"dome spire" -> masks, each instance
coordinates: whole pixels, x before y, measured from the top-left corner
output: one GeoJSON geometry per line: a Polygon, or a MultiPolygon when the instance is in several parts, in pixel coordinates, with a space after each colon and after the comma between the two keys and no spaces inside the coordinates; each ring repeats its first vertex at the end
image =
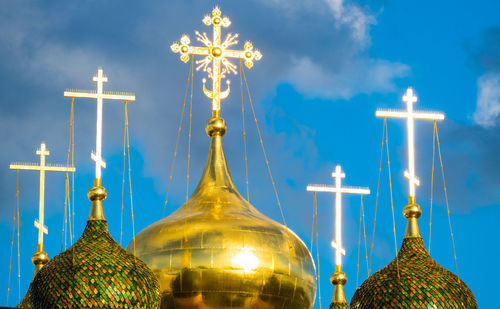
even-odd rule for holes
{"type": "Polygon", "coordinates": [[[232,58],[243,59],[247,67],[251,69],[254,60],[258,61],[263,57],[259,50],[253,48],[252,42],[247,41],[244,45],[244,50],[232,50],[227,48],[238,43],[238,34],[228,34],[223,42],[221,40],[221,27],[228,28],[231,23],[230,19],[226,16],[222,17],[219,7],[215,7],[212,11],[212,16],[206,15],[202,21],[207,26],[213,26],[213,38],[212,42],[205,33],[202,34],[197,31],[195,33],[197,37],[196,39],[205,45],[205,47],[190,46],[190,39],[188,35],[183,35],[180,40],[180,43],[176,42],[171,45],[171,50],[175,53],[180,53],[180,59],[184,62],[188,62],[191,55],[197,55],[206,56],[201,60],[196,60],[197,70],[202,69],[212,80],[212,90],[207,89],[205,85],[207,79],[203,79],[203,90],[205,95],[212,100],[212,115],[215,119],[220,117],[220,101],[228,97],[230,91],[229,80],[226,81],[227,85],[227,89],[221,92],[221,79],[225,78],[229,73],[237,74],[236,66],[227,59],[232,58]],[[212,63],[212,67],[208,66],[212,63]]]}
{"type": "Polygon", "coordinates": [[[330,308],[347,308],[347,301],[345,295],[344,286],[347,282],[347,275],[342,270],[342,255],[345,255],[345,250],[342,246],[342,201],[341,197],[342,193],[366,195],[370,194],[369,188],[342,187],[341,183],[341,179],[346,177],[340,165],[337,165],[335,170],[332,174],[332,177],[335,178],[335,186],[333,187],[322,185],[307,185],[307,191],[320,192],[335,193],[335,239],[331,244],[336,251],[335,265],[335,271],[331,276],[331,283],[335,286],[330,308]]]}

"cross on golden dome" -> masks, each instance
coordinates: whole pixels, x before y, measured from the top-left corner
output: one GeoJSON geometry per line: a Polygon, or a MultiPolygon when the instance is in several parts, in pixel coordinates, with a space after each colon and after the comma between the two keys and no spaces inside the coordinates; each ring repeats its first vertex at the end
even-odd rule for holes
{"type": "Polygon", "coordinates": [[[220,100],[227,98],[230,91],[229,80],[226,81],[228,88],[221,92],[221,80],[231,73],[237,74],[236,66],[227,59],[230,58],[235,58],[244,60],[245,65],[250,69],[253,65],[253,61],[262,59],[262,55],[259,50],[253,48],[253,44],[248,41],[244,44],[244,50],[230,50],[229,47],[238,43],[237,39],[239,35],[229,33],[223,42],[221,42],[221,27],[229,27],[231,23],[228,17],[222,17],[219,7],[215,7],[212,11],[212,16],[206,15],[203,20],[203,23],[208,26],[213,25],[213,39],[211,42],[206,33],[202,34],[196,31],[197,40],[203,43],[205,47],[190,46],[190,39],[188,35],[183,35],[180,40],[180,43],[176,42],[171,45],[172,52],[180,54],[180,59],[184,62],[188,62],[191,55],[200,55],[206,57],[196,61],[197,66],[196,70],[203,69],[212,80],[212,90],[209,90],[205,87],[206,79],[203,79],[203,90],[206,96],[212,100],[212,109],[213,117],[220,117],[220,100]]]}

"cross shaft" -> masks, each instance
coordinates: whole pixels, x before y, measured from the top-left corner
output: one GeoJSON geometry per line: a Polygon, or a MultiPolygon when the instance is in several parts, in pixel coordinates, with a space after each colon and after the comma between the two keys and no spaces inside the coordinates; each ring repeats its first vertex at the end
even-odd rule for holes
{"type": "Polygon", "coordinates": [[[323,185],[307,185],[307,191],[320,192],[335,193],[335,239],[332,243],[332,247],[336,250],[336,266],[342,266],[342,255],[345,255],[345,250],[342,246],[342,199],[341,197],[342,193],[366,195],[370,194],[369,188],[342,187],[341,183],[341,179],[345,177],[345,173],[343,173],[340,165],[337,165],[335,170],[332,174],[332,177],[335,178],[335,185],[334,187],[323,185]]]}
{"type": "Polygon", "coordinates": [[[63,93],[65,97],[82,98],[89,98],[97,100],[96,134],[96,150],[91,155],[92,160],[96,162],[95,171],[96,179],[101,179],[101,168],[105,168],[106,164],[102,157],[102,123],[103,111],[102,113],[103,100],[135,101],[135,94],[130,93],[103,92],[103,83],[108,82],[108,78],[104,75],[101,67],[99,67],[97,74],[93,77],[93,81],[97,83],[97,91],[75,90],[67,90],[63,93]]]}
{"type": "Polygon", "coordinates": [[[413,109],[413,104],[417,102],[418,98],[414,94],[412,87],[408,88],[406,94],[402,97],[403,101],[407,103],[407,111],[377,110],[376,115],[378,117],[403,118],[407,118],[407,129],[408,151],[408,170],[404,171],[404,175],[409,181],[409,196],[415,198],[416,193],[416,186],[420,186],[420,182],[415,173],[415,158],[414,125],[414,119],[443,120],[444,118],[444,114],[431,112],[415,112],[413,109]]]}
{"type": "Polygon", "coordinates": [[[34,170],[40,172],[39,197],[39,219],[34,222],[35,227],[38,229],[38,244],[39,250],[43,250],[43,234],[48,234],[48,228],[44,224],[44,202],[45,180],[45,171],[60,172],[75,172],[75,168],[59,165],[50,165],[45,163],[45,157],[50,155],[50,151],[46,147],[45,143],[42,142],[40,148],[36,150],[36,154],[40,156],[40,164],[38,165],[31,163],[10,163],[10,169],[17,170],[34,170]]]}
{"type": "Polygon", "coordinates": [[[196,61],[197,70],[202,69],[207,72],[212,80],[212,90],[208,90],[205,86],[206,80],[203,78],[203,90],[205,95],[212,100],[212,111],[213,117],[220,117],[220,101],[228,96],[230,91],[229,81],[227,81],[228,88],[221,92],[221,80],[231,73],[237,74],[236,66],[229,61],[228,58],[244,59],[246,67],[251,68],[254,60],[259,60],[263,57],[259,50],[253,50],[253,45],[247,41],[244,46],[244,50],[232,50],[227,48],[238,43],[238,34],[228,34],[224,41],[221,40],[221,27],[227,28],[231,23],[228,17],[222,17],[220,9],[216,6],[212,12],[212,16],[206,15],[203,20],[203,23],[208,26],[213,25],[213,38],[211,42],[205,33],[201,34],[196,30],[197,40],[203,43],[205,47],[190,46],[190,40],[187,35],[183,35],[179,43],[176,42],[171,45],[171,50],[175,53],[180,53],[180,59],[185,62],[189,61],[190,55],[196,55],[205,56],[204,59],[196,61]],[[212,67],[208,66],[212,63],[212,67]]]}

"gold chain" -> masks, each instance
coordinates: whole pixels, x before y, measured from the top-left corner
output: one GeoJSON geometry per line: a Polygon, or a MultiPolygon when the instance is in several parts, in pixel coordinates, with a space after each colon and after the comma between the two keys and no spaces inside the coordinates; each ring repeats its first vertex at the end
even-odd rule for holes
{"type": "Polygon", "coordinates": [[[242,70],[243,76],[245,83],[252,112],[254,117],[254,121],[256,125],[258,134],[259,135],[259,139],[265,160],[268,172],[274,191],[277,202],[278,205],[281,213],[282,218],[285,228],[287,228],[287,226],[282,208],[277,191],[275,182],[272,175],[267,155],[265,150],[263,141],[261,133],[256,116],[248,85],[246,77],[244,67],[242,70]]]}
{"type": "MultiPolygon", "coordinates": [[[[74,230],[75,226],[74,222],[75,214],[75,174],[73,171],[72,176],[72,190],[71,202],[72,210],[72,214],[70,228],[70,244],[73,245],[74,241],[74,237],[75,235],[74,230]]],[[[72,134],[71,132],[72,137],[71,142],[71,166],[74,167],[74,158],[75,150],[74,152],[75,142],[75,136],[74,131],[75,133],[74,120],[74,98],[72,98],[71,115],[71,123],[70,125],[72,129],[72,134]]]]}
{"type": "Polygon", "coordinates": [[[165,217],[165,212],[168,201],[169,193],[173,176],[173,172],[176,158],[180,136],[183,120],[184,113],[186,104],[187,96],[193,69],[193,57],[191,57],[191,63],[188,75],[186,88],[185,91],[185,95],[181,113],[180,122],[179,124],[177,137],[176,141],[176,145],[174,150],[174,154],[172,163],[168,186],[167,188],[166,199],[164,205],[162,217],[165,217]]]}
{"type": "MultiPolygon", "coordinates": [[[[193,86],[193,70],[191,70],[191,74],[190,79],[191,77],[190,101],[189,122],[188,143],[187,169],[186,182],[186,202],[188,201],[189,195],[189,181],[190,177],[189,173],[190,169],[190,160],[191,140],[192,118],[192,108],[193,86]]],[[[184,239],[186,243],[188,241],[187,236],[187,232],[186,228],[187,224],[187,207],[185,207],[184,226],[184,239]]]]}
{"type": "MultiPolygon", "coordinates": [[[[68,198],[67,193],[65,196],[63,212],[62,236],[61,243],[61,247],[62,251],[66,250],[67,244],[67,225],[68,217],[67,219],[68,205],[68,198]]],[[[69,189],[68,185],[69,186],[68,182],[69,178],[68,172],[66,172],[65,179],[65,190],[68,191],[69,189]]]]}
{"type": "Polygon", "coordinates": [[[15,200],[14,204],[13,221],[12,237],[10,254],[9,265],[8,287],[7,290],[7,301],[6,299],[7,304],[6,305],[8,306],[10,290],[11,273],[12,267],[12,261],[14,242],[15,235],[16,219],[16,213],[18,205],[19,182],[19,170],[17,170],[16,181],[15,200]]]}
{"type": "Polygon", "coordinates": [[[370,276],[371,272],[372,258],[374,247],[375,235],[376,225],[378,206],[379,194],[380,184],[382,165],[383,160],[384,140],[386,132],[386,122],[384,119],[383,128],[383,133],[381,145],[380,163],[379,166],[378,180],[376,198],[375,208],[374,221],[373,227],[372,238],[370,253],[369,262],[368,273],[368,277],[370,276]]]}
{"type": "Polygon", "coordinates": [[[17,210],[17,241],[18,261],[18,299],[20,303],[21,301],[21,278],[20,257],[20,224],[19,203],[19,184],[18,180],[19,170],[17,171],[16,182],[16,196],[17,206],[15,207],[17,210]]]}
{"type": "Polygon", "coordinates": [[[368,272],[368,264],[369,260],[368,259],[367,242],[366,232],[365,219],[365,214],[363,200],[363,195],[361,195],[361,206],[363,222],[363,229],[364,239],[365,253],[365,257],[367,270],[368,272]]]}
{"type": "Polygon", "coordinates": [[[358,243],[358,255],[357,268],[357,272],[356,287],[358,287],[359,279],[360,259],[360,255],[361,233],[361,227],[363,228],[364,242],[365,251],[365,255],[367,271],[368,273],[369,265],[368,255],[367,244],[366,230],[365,221],[365,216],[363,200],[363,194],[361,194],[360,216],[359,236],[358,243]]]}
{"type": "Polygon", "coordinates": [[[389,154],[388,135],[388,130],[386,121],[386,117],[384,117],[384,123],[386,127],[386,146],[387,154],[388,172],[390,188],[391,208],[392,212],[393,226],[394,239],[395,243],[396,261],[398,280],[400,280],[400,276],[399,263],[398,254],[397,243],[396,228],[394,211],[393,198],[392,181],[391,177],[390,160],[389,154]]]}
{"type": "Polygon", "coordinates": [[[313,249],[314,240],[315,222],[315,217],[316,213],[315,209],[316,201],[316,193],[314,190],[313,207],[312,225],[311,234],[310,251],[312,255],[313,249]]]}
{"type": "MultiPolygon", "coordinates": [[[[72,173],[72,177],[71,181],[72,187],[70,194],[70,187],[69,172],[66,172],[65,179],[65,194],[63,226],[63,232],[64,249],[68,248],[67,247],[67,233],[69,228],[69,233],[70,243],[73,244],[73,230],[74,228],[71,220],[74,219],[74,173],[72,173]],[[71,212],[73,209],[73,218],[71,212]]],[[[74,167],[74,98],[72,98],[70,112],[70,130],[67,154],[67,162],[66,167],[74,167]]]]}
{"type": "Polygon", "coordinates": [[[125,113],[126,135],[127,148],[128,166],[128,174],[129,182],[130,204],[131,210],[132,228],[133,236],[134,260],[136,256],[136,244],[135,223],[134,215],[133,200],[132,188],[131,177],[131,161],[130,150],[129,135],[128,114],[127,105],[127,101],[125,101],[125,113]]]}
{"type": "Polygon", "coordinates": [[[245,115],[244,106],[243,91],[242,70],[242,61],[240,57],[239,62],[240,80],[241,98],[242,120],[243,135],[244,147],[245,170],[246,172],[246,181],[247,199],[248,203],[250,201],[249,196],[249,176],[248,171],[247,150],[246,134],[245,123],[245,115]]]}
{"type": "Polygon", "coordinates": [[[315,223],[316,231],[316,250],[318,269],[317,275],[318,279],[318,287],[319,305],[320,309],[322,308],[321,305],[322,302],[321,297],[321,287],[320,270],[320,266],[319,247],[319,243],[318,220],[318,216],[317,201],[316,192],[314,192],[313,201],[314,216],[316,221],[315,223]]]}
{"type": "Polygon", "coordinates": [[[127,107],[125,102],[125,109],[123,139],[123,162],[122,181],[121,202],[121,213],[120,220],[121,224],[120,233],[120,245],[122,245],[123,229],[123,224],[124,202],[125,181],[126,163],[126,138],[127,126],[126,111],[127,107]]]}
{"type": "Polygon", "coordinates": [[[188,143],[188,145],[187,164],[186,185],[186,203],[190,195],[189,194],[190,174],[189,175],[190,168],[191,148],[192,125],[192,107],[193,87],[193,76],[191,76],[191,81],[190,100],[189,121],[188,143]]]}
{"type": "Polygon", "coordinates": [[[434,120],[433,135],[433,154],[432,158],[431,179],[431,183],[430,204],[430,208],[429,229],[429,245],[428,249],[429,255],[431,252],[431,243],[432,227],[432,223],[433,203],[433,188],[434,180],[435,160],[435,144],[436,138],[437,122],[438,121],[434,120]]]}
{"type": "Polygon", "coordinates": [[[437,127],[435,131],[436,135],[436,139],[438,147],[438,151],[440,162],[442,174],[445,197],[447,212],[448,219],[451,236],[452,241],[453,251],[456,269],[457,273],[457,277],[459,278],[459,271],[455,244],[453,231],[451,221],[449,205],[447,191],[445,180],[444,170],[441,152],[439,138],[437,127]]]}
{"type": "Polygon", "coordinates": [[[362,209],[360,206],[359,228],[358,235],[358,242],[357,267],[356,284],[356,288],[360,287],[359,286],[359,281],[360,263],[360,255],[361,237],[362,219],[362,209]]]}

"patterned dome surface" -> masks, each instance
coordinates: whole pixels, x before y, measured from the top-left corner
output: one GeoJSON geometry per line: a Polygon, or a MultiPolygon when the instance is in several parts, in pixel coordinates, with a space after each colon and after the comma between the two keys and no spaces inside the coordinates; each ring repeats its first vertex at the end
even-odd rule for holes
{"type": "Polygon", "coordinates": [[[31,303],[33,308],[88,308],[92,307],[119,308],[156,308],[159,298],[159,286],[157,280],[151,270],[140,260],[117,244],[108,232],[106,221],[102,220],[89,220],[82,236],[73,246],[55,257],[37,273],[31,285],[31,303]]]}
{"type": "Polygon", "coordinates": [[[344,303],[333,303],[333,301],[330,305],[329,309],[349,309],[348,305],[344,303]]]}
{"type": "Polygon", "coordinates": [[[21,301],[15,308],[31,308],[31,285],[30,287],[28,290],[28,291],[24,297],[21,301]]]}
{"type": "Polygon", "coordinates": [[[476,309],[477,305],[475,298],[468,286],[454,274],[437,264],[430,256],[426,250],[421,237],[408,237],[403,240],[401,249],[398,255],[400,275],[400,281],[398,281],[396,259],[384,268],[371,276],[358,288],[351,301],[351,309],[366,308],[458,308],[476,309]]]}

